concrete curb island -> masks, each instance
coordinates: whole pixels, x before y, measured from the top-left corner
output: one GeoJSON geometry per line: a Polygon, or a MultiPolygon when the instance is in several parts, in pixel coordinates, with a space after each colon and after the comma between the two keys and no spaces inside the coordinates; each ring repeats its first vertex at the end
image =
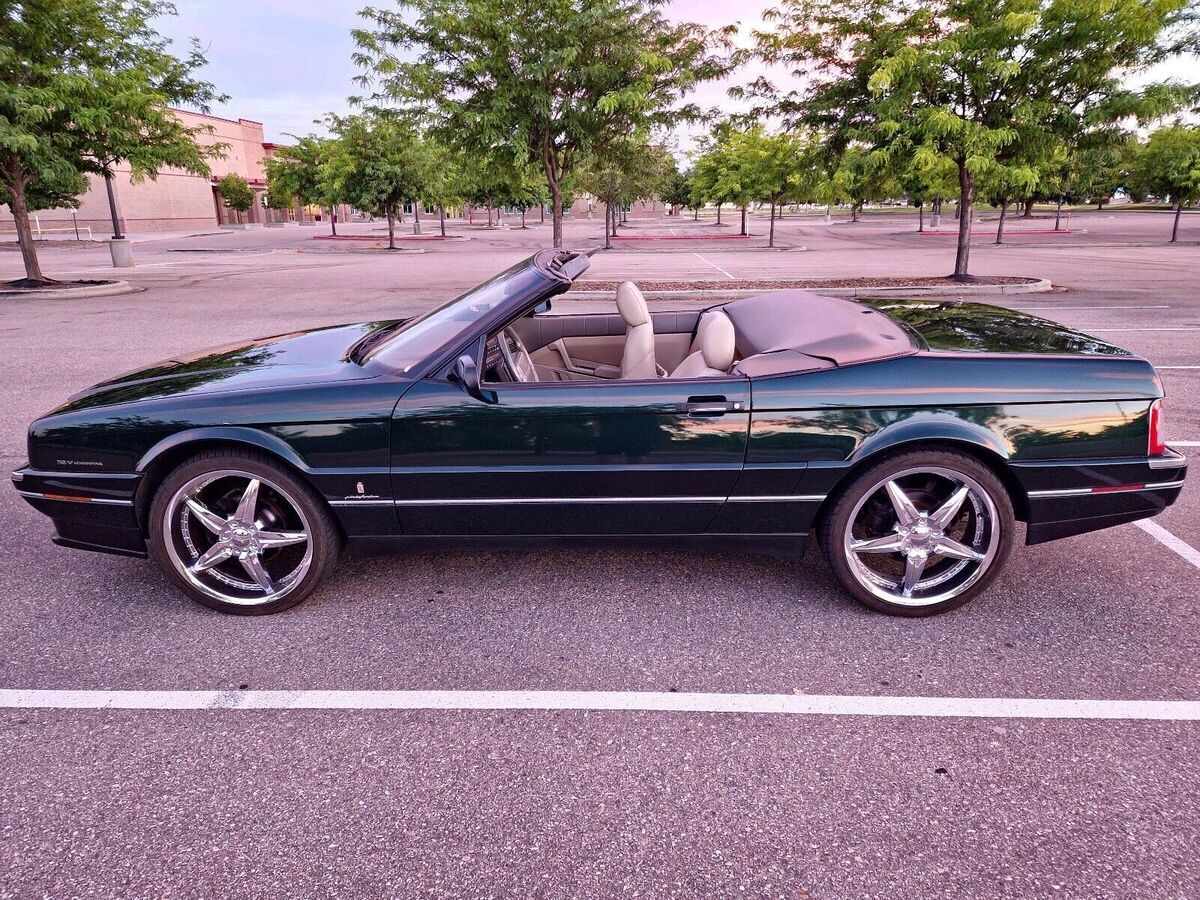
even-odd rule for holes
{"type": "Polygon", "coordinates": [[[135,286],[125,281],[117,281],[101,284],[93,284],[74,287],[47,289],[0,290],[0,301],[23,298],[46,299],[72,299],[104,297],[146,291],[143,287],[135,286]]]}
{"type": "MultiPolygon", "coordinates": [[[[872,287],[805,287],[799,288],[827,296],[844,297],[945,297],[1027,294],[1053,291],[1053,284],[1048,279],[1038,279],[1023,283],[976,285],[972,284],[931,286],[927,285],[872,287]]],[[[738,298],[758,295],[782,288],[738,289],[718,289],[678,290],[658,290],[643,288],[642,293],[648,299],[667,300],[693,298],[738,298]]],[[[611,299],[612,292],[605,290],[571,290],[562,298],[580,300],[611,299]]]]}

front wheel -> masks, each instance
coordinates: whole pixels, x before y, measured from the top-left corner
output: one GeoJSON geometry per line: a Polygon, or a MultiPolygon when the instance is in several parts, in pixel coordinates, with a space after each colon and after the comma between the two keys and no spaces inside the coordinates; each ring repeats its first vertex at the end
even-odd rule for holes
{"type": "Polygon", "coordinates": [[[248,616],[282,611],[301,602],[336,565],[340,536],[327,506],[311,488],[270,458],[250,451],[228,450],[201,453],[170,473],[155,494],[150,511],[150,552],[165,573],[196,601],[219,611],[248,616]]]}
{"type": "Polygon", "coordinates": [[[893,456],[859,474],[842,490],[822,525],[820,539],[823,552],[844,588],[864,604],[880,611],[902,616],[925,616],[959,607],[983,591],[999,572],[1010,551],[1016,522],[1011,501],[1003,484],[991,469],[971,456],[951,451],[914,451],[893,456]]]}

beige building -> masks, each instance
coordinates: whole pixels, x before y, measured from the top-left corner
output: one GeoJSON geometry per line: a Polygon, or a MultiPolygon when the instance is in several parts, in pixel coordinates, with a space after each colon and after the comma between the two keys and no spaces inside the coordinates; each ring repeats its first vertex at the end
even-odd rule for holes
{"type": "MultiPolygon", "coordinates": [[[[244,177],[255,192],[257,203],[239,221],[255,224],[313,219],[311,214],[303,209],[270,210],[261,203],[266,191],[264,159],[272,155],[276,145],[265,141],[262,123],[242,118],[236,120],[181,110],[173,111],[188,126],[208,126],[212,132],[199,134],[196,141],[203,146],[225,144],[224,156],[209,160],[212,177],[202,177],[173,169],[162,170],[156,179],[132,184],[127,166],[117,165],[114,187],[122,230],[132,233],[213,228],[239,220],[239,214],[227,208],[216,192],[216,182],[225,174],[236,173],[244,177]]],[[[111,217],[103,179],[89,175],[90,189],[81,198],[78,210],[62,209],[31,212],[35,235],[73,238],[76,224],[83,233],[90,227],[95,236],[112,234],[111,217]]],[[[13,220],[7,206],[0,206],[0,232],[13,232],[13,220]]]]}

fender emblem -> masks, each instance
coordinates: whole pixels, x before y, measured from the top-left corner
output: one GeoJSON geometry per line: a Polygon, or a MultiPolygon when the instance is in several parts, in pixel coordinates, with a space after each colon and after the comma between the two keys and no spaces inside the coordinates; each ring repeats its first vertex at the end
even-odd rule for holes
{"type": "Polygon", "coordinates": [[[357,491],[360,495],[365,493],[365,488],[363,482],[359,481],[356,486],[357,491]]]}

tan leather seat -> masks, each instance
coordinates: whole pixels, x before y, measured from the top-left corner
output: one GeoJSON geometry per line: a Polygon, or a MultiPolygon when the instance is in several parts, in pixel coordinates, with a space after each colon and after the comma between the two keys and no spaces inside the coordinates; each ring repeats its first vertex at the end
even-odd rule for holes
{"type": "Polygon", "coordinates": [[[705,315],[698,327],[696,343],[700,344],[699,349],[687,356],[671,374],[671,378],[713,377],[726,375],[734,360],[735,354],[735,329],[729,317],[721,311],[705,315]]]}
{"type": "Polygon", "coordinates": [[[651,379],[660,376],[655,358],[655,343],[652,320],[648,306],[641,292],[633,282],[625,281],[618,286],[616,296],[618,310],[626,325],[625,343],[622,357],[620,377],[624,379],[651,379]]]}

